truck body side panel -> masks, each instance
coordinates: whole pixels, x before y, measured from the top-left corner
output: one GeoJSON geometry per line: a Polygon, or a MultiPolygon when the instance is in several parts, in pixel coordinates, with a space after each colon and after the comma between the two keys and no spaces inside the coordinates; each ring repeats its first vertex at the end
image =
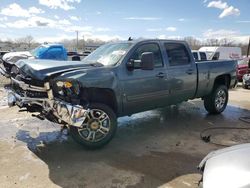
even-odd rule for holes
{"type": "Polygon", "coordinates": [[[226,61],[208,61],[204,62],[196,63],[198,72],[198,87],[197,92],[195,98],[198,98],[203,97],[209,94],[212,90],[215,83],[216,78],[220,76],[228,76],[229,78],[230,86],[228,87],[233,87],[235,83],[236,79],[236,66],[237,62],[233,60],[228,62],[228,60],[226,61]]]}

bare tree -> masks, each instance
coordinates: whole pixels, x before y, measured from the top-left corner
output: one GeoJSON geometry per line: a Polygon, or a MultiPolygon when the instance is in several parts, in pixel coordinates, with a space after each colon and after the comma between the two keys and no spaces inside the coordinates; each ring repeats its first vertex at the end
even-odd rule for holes
{"type": "Polygon", "coordinates": [[[27,35],[27,36],[16,39],[15,42],[17,46],[18,47],[25,46],[27,46],[22,48],[25,48],[31,49],[31,47],[35,42],[34,38],[30,35],[27,35]]]}
{"type": "Polygon", "coordinates": [[[184,39],[190,46],[193,50],[198,50],[201,46],[201,41],[200,41],[197,39],[193,37],[185,37],[184,39]]]}
{"type": "Polygon", "coordinates": [[[27,35],[29,36],[24,37],[24,42],[27,44],[29,49],[30,49],[32,44],[35,43],[34,39],[31,35],[27,35]]]}

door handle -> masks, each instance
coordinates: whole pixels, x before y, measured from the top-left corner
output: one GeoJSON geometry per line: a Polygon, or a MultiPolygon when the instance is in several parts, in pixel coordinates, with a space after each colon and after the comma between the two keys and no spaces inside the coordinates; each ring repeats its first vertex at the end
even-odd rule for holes
{"type": "Polygon", "coordinates": [[[187,74],[192,75],[194,72],[194,70],[192,69],[188,69],[186,72],[187,74]]]}
{"type": "Polygon", "coordinates": [[[161,72],[157,74],[156,77],[160,78],[164,78],[165,76],[165,74],[161,72]]]}

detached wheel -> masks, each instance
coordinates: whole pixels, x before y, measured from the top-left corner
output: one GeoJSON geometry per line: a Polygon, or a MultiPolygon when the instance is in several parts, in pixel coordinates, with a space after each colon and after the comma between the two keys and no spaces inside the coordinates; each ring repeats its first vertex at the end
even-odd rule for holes
{"type": "Polygon", "coordinates": [[[228,91],[227,87],[223,85],[220,85],[215,87],[210,95],[204,98],[204,106],[207,111],[212,114],[218,114],[222,113],[225,109],[227,105],[228,101],[228,91]]]}
{"type": "Polygon", "coordinates": [[[78,143],[82,145],[87,148],[94,149],[99,148],[105,145],[112,139],[115,134],[117,127],[117,119],[115,114],[111,108],[106,105],[98,103],[94,103],[89,106],[90,110],[85,120],[80,128],[72,126],[70,126],[70,132],[73,139],[78,143]]]}

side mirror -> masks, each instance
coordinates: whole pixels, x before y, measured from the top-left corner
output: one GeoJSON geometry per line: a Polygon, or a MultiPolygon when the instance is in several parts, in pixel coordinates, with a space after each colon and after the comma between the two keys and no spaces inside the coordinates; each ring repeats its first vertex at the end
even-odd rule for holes
{"type": "Polygon", "coordinates": [[[128,63],[127,61],[126,67],[127,65],[127,69],[130,71],[133,71],[134,69],[134,60],[131,59],[128,63]]]}
{"type": "Polygon", "coordinates": [[[154,56],[152,52],[144,52],[143,54],[142,52],[141,61],[141,69],[144,70],[153,70],[154,68],[154,56]]]}

